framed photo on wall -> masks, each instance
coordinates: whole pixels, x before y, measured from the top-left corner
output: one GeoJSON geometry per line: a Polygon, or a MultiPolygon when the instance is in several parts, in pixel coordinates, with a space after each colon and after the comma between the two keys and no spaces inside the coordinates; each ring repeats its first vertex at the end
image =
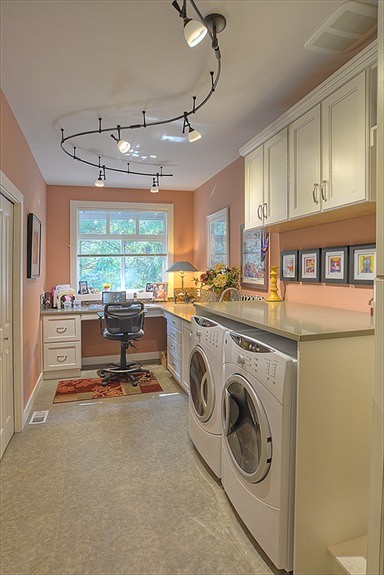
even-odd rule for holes
{"type": "Polygon", "coordinates": [[[208,269],[217,264],[222,263],[227,267],[229,264],[229,209],[226,207],[206,217],[206,229],[207,251],[207,267],[208,269]]]}
{"type": "Polygon", "coordinates": [[[286,281],[298,281],[298,250],[290,250],[288,251],[281,252],[280,257],[280,280],[285,282],[286,281]]]}
{"type": "Polygon", "coordinates": [[[299,282],[320,282],[320,249],[312,249],[308,250],[299,250],[299,282]]]}
{"type": "Polygon", "coordinates": [[[338,247],[329,247],[321,249],[321,282],[325,283],[348,284],[348,246],[340,246],[338,247]]]}
{"type": "Polygon", "coordinates": [[[349,247],[349,283],[359,285],[373,285],[373,282],[376,276],[376,244],[366,244],[364,245],[355,245],[349,247]]]}
{"type": "Polygon", "coordinates": [[[41,256],[41,222],[33,213],[29,213],[27,223],[27,278],[35,278],[40,276],[41,256]]]}
{"type": "Polygon", "coordinates": [[[245,230],[243,224],[240,229],[241,237],[241,286],[247,288],[251,288],[259,290],[268,290],[268,272],[267,257],[268,249],[265,247],[268,242],[267,237],[264,237],[264,233],[262,229],[258,228],[254,228],[245,230]]]}

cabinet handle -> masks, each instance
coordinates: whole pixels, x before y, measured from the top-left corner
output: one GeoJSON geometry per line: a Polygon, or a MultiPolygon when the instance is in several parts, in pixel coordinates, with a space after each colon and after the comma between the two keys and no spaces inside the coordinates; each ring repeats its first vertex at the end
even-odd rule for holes
{"type": "Polygon", "coordinates": [[[57,333],[62,334],[66,332],[67,331],[67,327],[63,326],[61,327],[57,327],[56,330],[57,333]]]}
{"type": "Polygon", "coordinates": [[[263,218],[262,213],[263,207],[264,206],[260,205],[258,207],[257,213],[258,219],[262,220],[263,218]]]}
{"type": "Polygon", "coordinates": [[[66,355],[59,355],[61,356],[57,356],[57,361],[61,363],[65,362],[67,360],[68,356],[66,355]]]}
{"type": "Polygon", "coordinates": [[[318,196],[317,192],[319,184],[317,183],[315,183],[313,187],[313,193],[312,191],[313,196],[313,200],[315,204],[318,204],[319,202],[318,196]]]}
{"type": "Polygon", "coordinates": [[[263,215],[264,219],[267,219],[268,215],[268,211],[267,213],[268,208],[267,203],[264,203],[263,206],[263,215]]]}
{"type": "Polygon", "coordinates": [[[323,201],[327,201],[325,186],[326,188],[326,180],[323,180],[321,183],[320,189],[321,191],[321,197],[323,201]]]}

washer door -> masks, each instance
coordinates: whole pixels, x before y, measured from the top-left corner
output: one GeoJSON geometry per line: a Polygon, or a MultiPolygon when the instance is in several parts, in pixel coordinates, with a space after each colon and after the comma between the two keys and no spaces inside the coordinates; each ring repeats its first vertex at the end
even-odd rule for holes
{"type": "Polygon", "coordinates": [[[195,346],[191,352],[189,364],[190,394],[191,401],[197,418],[203,423],[208,421],[212,414],[214,406],[215,392],[212,374],[206,354],[200,346],[195,346]]]}
{"type": "Polygon", "coordinates": [[[224,430],[223,430],[225,446],[234,465],[238,472],[250,483],[257,483],[263,480],[269,472],[272,459],[272,440],[270,428],[265,410],[257,393],[247,380],[238,374],[235,374],[227,380],[224,388],[222,408],[224,430]]]}

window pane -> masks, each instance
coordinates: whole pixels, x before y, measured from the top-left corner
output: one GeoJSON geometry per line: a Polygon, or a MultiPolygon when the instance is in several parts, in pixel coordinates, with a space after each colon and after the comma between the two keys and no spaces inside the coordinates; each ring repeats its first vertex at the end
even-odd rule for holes
{"type": "Polygon", "coordinates": [[[164,253],[163,244],[162,242],[147,242],[134,241],[130,242],[124,242],[125,249],[125,253],[136,254],[152,254],[156,253],[159,254],[164,253]]]}
{"type": "Polygon", "coordinates": [[[161,235],[165,234],[165,214],[153,212],[154,213],[143,212],[145,213],[139,213],[139,234],[144,235],[161,235]]]}
{"type": "Polygon", "coordinates": [[[122,249],[121,245],[121,241],[115,240],[80,240],[79,245],[79,253],[82,254],[120,254],[122,249]]]}
{"type": "Polygon", "coordinates": [[[92,210],[79,210],[79,234],[105,234],[107,227],[107,220],[106,213],[102,211],[92,210]]]}
{"type": "Polygon", "coordinates": [[[163,263],[165,266],[165,256],[146,257],[144,256],[132,256],[125,258],[125,285],[126,289],[140,289],[144,288],[147,282],[153,283],[162,281],[163,263]]]}
{"type": "Polygon", "coordinates": [[[117,290],[121,287],[121,266],[122,258],[118,257],[109,257],[79,257],[79,277],[80,281],[87,281],[89,287],[102,291],[102,283],[111,283],[111,290],[117,290]]]}
{"type": "Polygon", "coordinates": [[[136,214],[131,212],[110,212],[110,233],[115,235],[118,234],[136,234],[136,214]]]}

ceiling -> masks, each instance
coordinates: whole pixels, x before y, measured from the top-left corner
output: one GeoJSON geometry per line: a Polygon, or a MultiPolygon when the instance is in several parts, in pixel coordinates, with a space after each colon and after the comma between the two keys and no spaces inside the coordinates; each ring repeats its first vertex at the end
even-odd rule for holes
{"type": "MultiPolygon", "coordinates": [[[[210,71],[217,68],[208,38],[191,50],[183,38],[182,23],[170,0],[26,0],[1,0],[1,87],[23,132],[46,183],[50,185],[92,186],[98,175],[98,169],[73,160],[60,149],[61,127],[66,136],[76,132],[97,129],[100,116],[105,127],[142,123],[142,111],[146,112],[147,122],[177,116],[192,108],[192,97],[202,100],[210,89],[210,71]]],[[[225,15],[227,27],[219,36],[222,70],[217,89],[208,102],[190,120],[203,138],[191,144],[182,132],[182,120],[169,124],[126,131],[121,135],[131,143],[130,156],[119,154],[116,166],[125,170],[128,161],[131,170],[156,173],[160,164],[165,172],[174,175],[160,179],[161,190],[194,190],[240,156],[238,149],[357,53],[358,49],[345,55],[329,54],[306,50],[304,44],[320,25],[344,2],[337,0],[195,0],[204,17],[213,12],[225,15]]],[[[97,162],[97,155],[110,158],[115,157],[116,145],[108,134],[96,135],[73,142],[84,155],[97,162]]],[[[153,178],[108,172],[106,186],[149,189],[153,178]]],[[[195,16],[187,1],[188,15],[195,16]]]]}

